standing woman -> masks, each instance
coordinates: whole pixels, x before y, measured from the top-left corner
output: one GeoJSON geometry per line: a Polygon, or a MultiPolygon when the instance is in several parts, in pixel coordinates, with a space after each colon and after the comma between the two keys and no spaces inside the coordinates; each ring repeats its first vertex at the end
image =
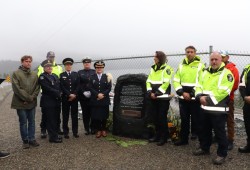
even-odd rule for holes
{"type": "Polygon", "coordinates": [[[106,127],[106,123],[109,116],[109,106],[110,102],[109,93],[111,90],[112,83],[111,82],[111,76],[108,75],[103,73],[104,68],[106,64],[102,61],[98,61],[94,63],[95,70],[96,68],[96,72],[95,74],[91,76],[90,83],[91,98],[90,102],[91,106],[91,118],[93,121],[96,131],[97,129],[96,137],[99,138],[102,136],[105,137],[107,136],[106,127]]]}
{"type": "Polygon", "coordinates": [[[61,110],[61,92],[60,83],[59,79],[56,74],[52,73],[52,66],[53,66],[50,60],[46,60],[41,63],[41,65],[44,69],[44,71],[39,77],[39,83],[41,87],[42,91],[42,94],[40,102],[40,106],[42,110],[42,111],[46,116],[45,123],[46,121],[46,128],[48,132],[49,136],[49,142],[54,143],[60,143],[62,142],[62,138],[58,136],[58,120],[59,122],[58,115],[60,114],[61,110]]]}
{"type": "Polygon", "coordinates": [[[154,60],[155,64],[151,66],[151,70],[146,83],[147,90],[151,103],[151,108],[153,115],[154,119],[155,131],[156,131],[154,137],[149,139],[149,142],[158,142],[157,145],[160,146],[164,145],[167,141],[169,134],[167,123],[167,113],[170,105],[169,100],[161,100],[157,99],[157,96],[165,94],[170,94],[171,90],[171,84],[170,84],[173,71],[172,67],[171,67],[166,63],[167,61],[165,53],[161,51],[156,51],[154,58],[154,60]]]}

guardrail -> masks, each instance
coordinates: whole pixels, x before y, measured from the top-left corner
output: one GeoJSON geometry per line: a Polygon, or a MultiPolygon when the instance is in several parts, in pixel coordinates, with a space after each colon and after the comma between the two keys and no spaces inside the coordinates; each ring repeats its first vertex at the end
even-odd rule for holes
{"type": "Polygon", "coordinates": [[[1,102],[5,99],[12,89],[11,83],[7,82],[3,82],[0,86],[0,102],[1,102]]]}

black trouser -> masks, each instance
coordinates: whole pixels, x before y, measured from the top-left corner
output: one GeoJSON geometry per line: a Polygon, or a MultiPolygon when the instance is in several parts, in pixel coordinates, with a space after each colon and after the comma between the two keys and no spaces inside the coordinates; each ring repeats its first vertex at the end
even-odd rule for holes
{"type": "Polygon", "coordinates": [[[156,136],[161,138],[165,140],[169,137],[168,123],[167,119],[167,115],[169,107],[170,104],[168,100],[151,100],[152,102],[152,108],[154,124],[155,126],[156,136]]]}
{"type": "Polygon", "coordinates": [[[106,127],[107,119],[99,120],[95,119],[93,120],[94,128],[98,131],[102,131],[106,130],[106,127]]]}
{"type": "Polygon", "coordinates": [[[190,131],[190,115],[191,117],[191,133],[197,135],[198,135],[199,123],[199,115],[200,105],[197,101],[191,100],[192,101],[187,101],[180,99],[179,100],[179,105],[181,121],[181,126],[180,137],[183,142],[188,142],[188,138],[190,131]]]}
{"type": "Polygon", "coordinates": [[[78,102],[77,100],[71,101],[63,100],[62,105],[63,122],[63,129],[64,135],[68,135],[69,131],[68,123],[69,119],[69,112],[71,112],[72,126],[72,130],[73,134],[78,134],[78,102]]]}
{"type": "Polygon", "coordinates": [[[228,146],[228,142],[226,134],[225,125],[225,124],[227,120],[227,114],[221,113],[205,113],[203,109],[201,109],[200,119],[201,121],[201,132],[199,136],[200,138],[200,145],[201,149],[206,150],[204,151],[209,151],[212,143],[212,129],[214,130],[215,136],[218,142],[218,146],[217,153],[218,156],[225,157],[227,156],[228,146]]]}
{"type": "Polygon", "coordinates": [[[93,122],[91,120],[91,110],[90,101],[88,100],[80,100],[81,107],[82,111],[82,115],[84,127],[85,131],[89,131],[91,127],[92,131],[94,129],[92,129],[93,127],[92,126],[93,122]]]}
{"type": "Polygon", "coordinates": [[[250,146],[250,104],[246,104],[246,102],[243,107],[243,115],[245,127],[246,132],[247,136],[247,146],[250,146]]]}
{"type": "MultiPolygon", "coordinates": [[[[44,111],[44,108],[41,108],[42,115],[41,119],[40,128],[41,126],[41,131],[42,133],[46,133],[47,115],[46,111],[44,111]]],[[[56,107],[56,111],[55,114],[56,112],[57,126],[57,132],[61,131],[60,130],[60,125],[61,121],[60,116],[61,110],[61,106],[57,106],[59,107],[56,107]]]]}
{"type": "Polygon", "coordinates": [[[46,116],[45,123],[46,121],[46,128],[48,132],[50,140],[54,140],[58,139],[58,109],[59,111],[58,107],[51,107],[47,108],[43,107],[42,109],[46,116]]]}

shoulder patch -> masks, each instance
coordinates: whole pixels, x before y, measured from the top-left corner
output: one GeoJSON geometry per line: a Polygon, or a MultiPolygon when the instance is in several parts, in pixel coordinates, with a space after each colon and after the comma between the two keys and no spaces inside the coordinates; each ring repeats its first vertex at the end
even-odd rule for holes
{"type": "Polygon", "coordinates": [[[233,76],[230,74],[228,74],[227,77],[228,81],[232,82],[233,80],[233,76]]]}
{"type": "Polygon", "coordinates": [[[171,74],[171,70],[170,69],[166,69],[166,72],[169,76],[171,74]]]}
{"type": "Polygon", "coordinates": [[[44,78],[45,77],[41,75],[40,78],[40,80],[43,80],[44,78]]]}

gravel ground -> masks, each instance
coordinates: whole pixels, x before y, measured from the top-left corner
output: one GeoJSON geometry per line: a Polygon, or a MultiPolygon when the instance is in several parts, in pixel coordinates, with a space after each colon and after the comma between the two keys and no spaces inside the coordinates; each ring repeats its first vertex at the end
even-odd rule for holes
{"type": "MultiPolygon", "coordinates": [[[[237,120],[237,129],[235,147],[232,151],[230,151],[225,164],[218,166],[212,165],[211,160],[216,154],[216,144],[213,144],[211,148],[211,155],[196,157],[192,155],[192,150],[198,145],[197,141],[190,141],[190,145],[177,147],[170,142],[161,147],[157,146],[154,144],[148,144],[144,146],[140,145],[136,145],[126,148],[119,146],[113,142],[108,141],[102,138],[97,140],[93,135],[89,136],[85,136],[83,132],[83,125],[81,120],[79,120],[79,132],[80,138],[77,139],[73,138],[71,133],[70,139],[64,139],[63,144],[52,144],[48,142],[48,139],[40,139],[40,130],[39,126],[41,115],[40,108],[37,106],[36,121],[36,132],[37,140],[40,144],[38,148],[22,149],[22,144],[19,132],[17,112],[10,108],[12,93],[0,104],[0,120],[1,124],[0,133],[0,148],[10,152],[11,156],[4,159],[0,159],[0,169],[68,169],[151,169],[220,169],[250,169],[250,154],[240,154],[237,150],[238,147],[245,144],[245,133],[240,120],[237,120]]],[[[123,138],[123,140],[131,140],[133,139],[123,138]]]]}

